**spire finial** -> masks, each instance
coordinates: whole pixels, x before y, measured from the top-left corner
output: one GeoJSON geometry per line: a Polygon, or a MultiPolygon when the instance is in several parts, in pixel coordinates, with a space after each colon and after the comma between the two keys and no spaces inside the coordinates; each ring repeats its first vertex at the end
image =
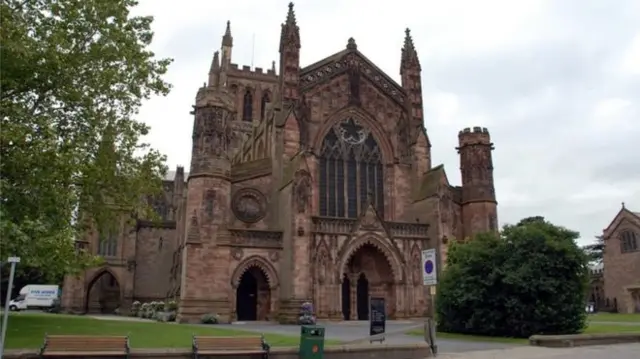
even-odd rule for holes
{"type": "Polygon", "coordinates": [[[296,25],[296,21],[294,9],[294,3],[292,2],[291,1],[288,5],[288,11],[286,23],[288,25],[296,25]]]}
{"type": "Polygon", "coordinates": [[[212,63],[211,64],[210,71],[213,72],[219,69],[220,68],[219,51],[215,51],[213,57],[212,63]]]}
{"type": "Polygon", "coordinates": [[[346,48],[351,50],[355,50],[357,49],[357,45],[355,39],[352,37],[351,36],[348,40],[348,42],[346,48]]]}
{"type": "Polygon", "coordinates": [[[625,207],[625,202],[623,202],[621,203],[623,210],[625,207]]]}
{"type": "Polygon", "coordinates": [[[417,65],[418,69],[420,66],[417,53],[415,48],[411,34],[411,30],[407,27],[405,30],[405,35],[401,58],[401,67],[407,68],[413,65],[417,65]]]}
{"type": "Polygon", "coordinates": [[[230,25],[230,21],[228,20],[226,24],[226,28],[225,33],[223,37],[222,45],[225,46],[232,46],[233,40],[231,33],[230,25]]]}
{"type": "Polygon", "coordinates": [[[297,25],[295,15],[293,2],[290,2],[288,6],[288,11],[285,23],[282,24],[280,41],[280,51],[282,51],[285,45],[294,45],[298,50],[300,47],[300,40],[299,29],[297,25]]]}

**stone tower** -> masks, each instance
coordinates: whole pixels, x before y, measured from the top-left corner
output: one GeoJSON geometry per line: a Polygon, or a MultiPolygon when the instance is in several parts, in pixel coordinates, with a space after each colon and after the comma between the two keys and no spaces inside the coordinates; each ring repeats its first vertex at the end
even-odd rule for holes
{"type": "MultiPolygon", "coordinates": [[[[185,234],[185,245],[182,255],[182,272],[178,320],[185,320],[199,316],[215,308],[217,313],[228,313],[228,299],[226,293],[218,293],[219,297],[209,289],[218,285],[224,287],[226,283],[213,283],[213,286],[203,287],[201,281],[203,273],[223,273],[229,268],[215,268],[225,263],[216,259],[216,244],[230,213],[230,194],[231,190],[230,173],[230,162],[231,144],[233,135],[232,122],[235,117],[235,106],[233,97],[225,86],[219,85],[201,87],[198,91],[193,112],[194,116],[192,155],[191,165],[187,183],[187,192],[185,208],[186,219],[185,234]]],[[[215,276],[213,281],[224,281],[225,276],[215,276]]]]}
{"type": "Polygon", "coordinates": [[[461,207],[463,227],[463,239],[475,233],[498,230],[497,211],[497,204],[494,185],[492,156],[491,152],[494,148],[487,128],[475,127],[473,129],[467,128],[459,132],[459,147],[456,148],[460,156],[460,165],[462,181],[462,200],[461,207]]]}

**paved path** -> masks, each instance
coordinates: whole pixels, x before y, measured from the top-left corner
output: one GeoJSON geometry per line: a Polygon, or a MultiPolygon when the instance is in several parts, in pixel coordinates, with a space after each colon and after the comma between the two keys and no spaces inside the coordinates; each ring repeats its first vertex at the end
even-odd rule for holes
{"type": "Polygon", "coordinates": [[[638,359],[640,351],[640,343],[625,344],[602,346],[594,346],[571,348],[551,348],[531,347],[527,346],[497,350],[489,350],[461,353],[441,354],[436,358],[443,359],[561,359],[638,359]]]}
{"type": "MultiPolygon", "coordinates": [[[[359,340],[369,335],[369,321],[349,321],[347,322],[323,322],[317,323],[325,327],[325,338],[347,342],[359,340]]],[[[517,345],[491,342],[483,342],[443,339],[437,339],[439,353],[452,353],[509,348],[515,347],[517,345]]],[[[259,333],[279,334],[289,336],[299,336],[301,327],[297,325],[284,325],[267,322],[245,322],[228,325],[222,324],[215,327],[230,327],[234,329],[259,333]]],[[[423,342],[423,337],[403,334],[407,331],[422,327],[422,323],[411,321],[387,321],[386,331],[390,334],[386,337],[385,343],[394,344],[409,344],[423,342]]],[[[93,318],[105,320],[118,320],[151,321],[146,319],[105,315],[92,315],[93,318]]]]}
{"type": "MultiPolygon", "coordinates": [[[[325,327],[325,338],[335,340],[346,342],[358,340],[369,336],[369,324],[365,321],[350,321],[348,322],[326,322],[318,324],[325,327]]],[[[449,353],[508,348],[516,347],[516,345],[490,342],[479,342],[443,339],[437,339],[439,353],[449,353]]],[[[420,336],[409,335],[403,334],[408,330],[421,327],[421,323],[406,321],[388,321],[386,329],[387,333],[391,333],[387,337],[385,342],[391,344],[408,344],[422,342],[423,338],[420,336]]],[[[264,333],[280,334],[291,336],[297,336],[300,332],[300,326],[294,325],[281,325],[272,323],[260,322],[249,322],[242,324],[232,324],[231,326],[240,330],[264,333]]]]}

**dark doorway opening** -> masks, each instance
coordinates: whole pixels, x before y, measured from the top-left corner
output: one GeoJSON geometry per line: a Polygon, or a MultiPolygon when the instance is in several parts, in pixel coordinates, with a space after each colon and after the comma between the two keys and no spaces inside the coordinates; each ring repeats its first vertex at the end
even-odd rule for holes
{"type": "Polygon", "coordinates": [[[350,296],[350,281],[346,273],[343,275],[342,290],[342,311],[344,320],[350,320],[351,311],[350,310],[351,297],[350,296]]]}
{"type": "Polygon", "coordinates": [[[106,270],[94,277],[94,278],[88,285],[86,292],[84,307],[85,307],[85,313],[92,313],[113,314],[117,308],[121,306],[120,287],[118,281],[110,271],[106,270]]]}
{"type": "Polygon", "coordinates": [[[242,276],[237,290],[236,301],[237,321],[253,321],[257,320],[257,309],[258,287],[258,282],[256,277],[251,271],[247,271],[242,276]]]}
{"type": "Polygon", "coordinates": [[[358,279],[357,284],[356,297],[357,295],[357,310],[358,320],[369,320],[369,310],[368,306],[369,298],[369,284],[367,279],[363,272],[361,273],[358,279]]]}

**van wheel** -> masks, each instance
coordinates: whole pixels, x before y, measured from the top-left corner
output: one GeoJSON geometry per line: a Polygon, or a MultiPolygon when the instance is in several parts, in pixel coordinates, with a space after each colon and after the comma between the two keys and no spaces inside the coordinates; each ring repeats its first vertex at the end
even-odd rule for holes
{"type": "Polygon", "coordinates": [[[12,305],[9,307],[10,311],[18,311],[18,310],[17,306],[13,305],[12,305]]]}

